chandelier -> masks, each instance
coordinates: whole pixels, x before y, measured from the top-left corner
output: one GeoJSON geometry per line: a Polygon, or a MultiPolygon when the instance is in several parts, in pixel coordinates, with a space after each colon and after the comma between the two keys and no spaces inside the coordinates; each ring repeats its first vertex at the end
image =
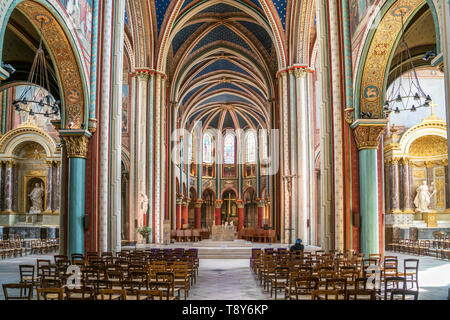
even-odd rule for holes
{"type": "Polygon", "coordinates": [[[419,82],[414,64],[412,59],[410,50],[405,39],[405,33],[404,16],[407,12],[401,12],[400,14],[402,26],[401,31],[401,37],[399,45],[399,48],[404,48],[400,52],[399,66],[393,74],[393,79],[395,79],[387,91],[384,106],[384,110],[387,116],[390,112],[398,113],[405,111],[415,112],[419,108],[426,107],[430,107],[432,100],[430,95],[426,94],[419,82]],[[407,60],[406,67],[404,69],[402,62],[407,60]],[[409,72],[405,73],[406,69],[409,72]]]}
{"type": "Polygon", "coordinates": [[[55,99],[49,94],[50,90],[47,66],[45,55],[42,44],[42,25],[43,21],[41,21],[39,46],[36,52],[31,69],[30,70],[27,82],[28,82],[18,99],[15,99],[12,104],[17,112],[26,112],[29,116],[42,115],[45,117],[49,117],[53,115],[57,116],[60,112],[60,101],[55,99]]]}

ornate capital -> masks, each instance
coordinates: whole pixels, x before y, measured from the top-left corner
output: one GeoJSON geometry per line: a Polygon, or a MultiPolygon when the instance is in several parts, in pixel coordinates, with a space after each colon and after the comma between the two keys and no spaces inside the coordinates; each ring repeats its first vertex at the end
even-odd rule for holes
{"type": "Polygon", "coordinates": [[[377,149],[379,145],[380,138],[385,128],[387,123],[386,119],[359,119],[354,122],[352,126],[358,150],[369,149],[377,149]]]}
{"type": "Polygon", "coordinates": [[[238,208],[244,208],[244,204],[243,200],[236,200],[236,204],[238,208]]]}
{"type": "Polygon", "coordinates": [[[62,137],[64,140],[66,148],[68,158],[86,158],[87,156],[89,137],[85,135],[63,135],[62,137]]]}
{"type": "Polygon", "coordinates": [[[94,134],[96,132],[97,128],[97,119],[90,118],[88,121],[88,129],[90,133],[91,131],[91,134],[94,134]]]}
{"type": "Polygon", "coordinates": [[[216,200],[215,203],[215,208],[221,208],[222,204],[222,200],[216,200]]]}
{"type": "Polygon", "coordinates": [[[150,70],[144,69],[138,69],[140,70],[136,70],[136,76],[138,80],[143,81],[147,81],[150,76],[150,70]]]}
{"type": "Polygon", "coordinates": [[[293,71],[295,77],[298,78],[305,78],[308,72],[307,69],[301,68],[295,68],[293,71]]]}
{"type": "Polygon", "coordinates": [[[402,165],[408,165],[410,160],[406,157],[402,157],[404,158],[400,158],[399,163],[402,165]]]}
{"type": "Polygon", "coordinates": [[[354,108],[346,108],[344,111],[344,116],[345,120],[348,124],[352,124],[354,121],[354,108]]]}

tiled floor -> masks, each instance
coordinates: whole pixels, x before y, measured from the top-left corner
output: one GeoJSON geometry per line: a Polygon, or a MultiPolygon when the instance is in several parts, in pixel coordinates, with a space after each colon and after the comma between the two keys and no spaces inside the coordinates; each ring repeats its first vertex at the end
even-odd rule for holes
{"type": "MultiPolygon", "coordinates": [[[[197,284],[191,288],[188,299],[203,300],[261,300],[270,299],[270,294],[264,292],[262,288],[258,283],[256,278],[249,267],[249,260],[245,259],[201,259],[197,284]]],[[[432,300],[447,300],[450,286],[450,262],[436,259],[431,257],[420,257],[419,272],[419,282],[420,292],[419,299],[432,300]]],[[[19,282],[19,277],[18,266],[21,264],[35,264],[36,259],[53,259],[52,256],[35,255],[25,256],[26,257],[10,258],[0,260],[0,283],[19,282]]],[[[399,259],[400,270],[403,270],[403,260],[406,258],[417,258],[417,256],[410,256],[397,253],[387,252],[386,255],[396,255],[399,259]]],[[[0,289],[0,299],[3,300],[3,293],[0,289]]]]}

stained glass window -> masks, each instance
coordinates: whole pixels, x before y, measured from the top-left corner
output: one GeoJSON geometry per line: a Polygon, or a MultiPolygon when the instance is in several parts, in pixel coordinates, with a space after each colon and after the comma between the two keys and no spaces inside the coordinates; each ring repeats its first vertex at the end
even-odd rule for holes
{"type": "Polygon", "coordinates": [[[212,162],[212,138],[209,134],[205,134],[203,138],[203,162],[209,164],[213,163],[212,162]]]}
{"type": "Polygon", "coordinates": [[[232,134],[228,134],[225,136],[224,143],[224,163],[227,164],[234,164],[235,160],[235,145],[234,141],[235,141],[234,137],[232,134]]]}
{"type": "Polygon", "coordinates": [[[247,135],[247,142],[246,150],[247,152],[246,157],[247,163],[256,163],[256,140],[255,133],[252,131],[250,131],[247,135]]]}

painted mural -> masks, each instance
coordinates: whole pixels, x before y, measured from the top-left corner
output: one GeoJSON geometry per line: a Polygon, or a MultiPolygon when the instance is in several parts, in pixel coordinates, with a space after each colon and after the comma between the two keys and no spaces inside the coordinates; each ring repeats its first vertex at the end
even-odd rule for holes
{"type": "Polygon", "coordinates": [[[68,15],[71,19],[74,25],[76,31],[84,50],[85,50],[85,54],[90,55],[90,47],[92,28],[92,0],[59,0],[65,9],[68,15]]]}
{"type": "Polygon", "coordinates": [[[351,0],[350,3],[350,27],[352,36],[355,34],[360,24],[366,16],[371,10],[370,10],[374,5],[376,1],[377,0],[351,0]]]}

